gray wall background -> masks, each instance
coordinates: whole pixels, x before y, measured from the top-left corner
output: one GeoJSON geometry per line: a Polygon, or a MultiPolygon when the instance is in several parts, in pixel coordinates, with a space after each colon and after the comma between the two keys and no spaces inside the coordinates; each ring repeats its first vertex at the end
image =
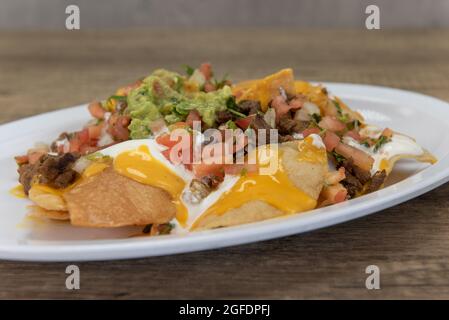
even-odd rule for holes
{"type": "Polygon", "coordinates": [[[65,25],[65,7],[70,4],[79,5],[81,13],[81,29],[144,27],[190,26],[195,27],[244,27],[276,26],[321,27],[364,28],[366,6],[370,4],[379,5],[381,14],[381,28],[438,27],[449,27],[449,0],[276,0],[84,0],[0,0],[0,29],[62,29],[65,25]]]}

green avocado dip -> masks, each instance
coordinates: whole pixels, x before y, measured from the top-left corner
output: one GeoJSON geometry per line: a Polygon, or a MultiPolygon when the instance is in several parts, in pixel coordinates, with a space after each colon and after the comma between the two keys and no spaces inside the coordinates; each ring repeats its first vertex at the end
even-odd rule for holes
{"type": "Polygon", "coordinates": [[[191,110],[196,109],[202,117],[202,121],[207,125],[211,127],[215,124],[216,112],[225,110],[227,101],[232,95],[230,86],[225,86],[221,89],[207,93],[197,90],[193,92],[186,91],[184,85],[186,78],[177,73],[169,71],[163,69],[159,69],[143,80],[141,85],[130,92],[127,98],[127,112],[131,118],[131,122],[129,127],[131,139],[137,139],[146,138],[151,135],[150,123],[162,117],[168,125],[181,121],[184,121],[191,110]]]}

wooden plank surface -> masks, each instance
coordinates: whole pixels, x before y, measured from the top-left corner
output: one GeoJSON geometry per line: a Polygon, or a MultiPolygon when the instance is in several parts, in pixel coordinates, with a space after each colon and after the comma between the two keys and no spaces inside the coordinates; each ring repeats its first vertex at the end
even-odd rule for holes
{"type": "MultiPolygon", "coordinates": [[[[445,185],[418,198],[359,220],[301,235],[224,249],[164,257],[122,261],[77,263],[81,270],[81,291],[65,290],[65,263],[29,263],[0,261],[0,298],[449,298],[449,185],[445,185]],[[365,267],[372,264],[379,265],[381,272],[381,290],[365,290],[365,267]]],[[[287,29],[229,30],[149,30],[86,32],[0,32],[0,123],[108,96],[117,87],[146,74],[158,67],[180,70],[182,64],[195,64],[207,60],[215,64],[217,74],[229,72],[234,80],[257,77],[287,66],[293,67],[298,77],[311,80],[378,84],[412,90],[432,95],[449,101],[449,30],[383,31],[310,31],[287,29]]]]}

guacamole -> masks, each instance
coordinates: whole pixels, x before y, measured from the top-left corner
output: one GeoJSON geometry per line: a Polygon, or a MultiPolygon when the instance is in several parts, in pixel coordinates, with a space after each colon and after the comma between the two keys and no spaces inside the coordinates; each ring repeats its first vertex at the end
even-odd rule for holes
{"type": "Polygon", "coordinates": [[[226,103],[232,95],[230,86],[225,86],[221,89],[207,93],[199,90],[186,89],[185,83],[187,79],[179,74],[162,69],[159,69],[143,80],[142,84],[138,88],[132,89],[127,98],[128,107],[126,112],[131,116],[131,123],[129,127],[131,139],[147,138],[151,133],[150,125],[152,121],[163,118],[167,124],[172,124],[180,121],[184,121],[191,110],[196,109],[201,116],[204,123],[211,127],[215,124],[216,111],[221,111],[226,109],[226,103]]]}

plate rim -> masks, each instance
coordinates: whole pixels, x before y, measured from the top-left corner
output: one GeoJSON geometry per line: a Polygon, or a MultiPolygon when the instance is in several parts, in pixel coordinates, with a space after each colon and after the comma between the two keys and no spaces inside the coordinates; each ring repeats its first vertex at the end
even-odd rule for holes
{"type": "MultiPolygon", "coordinates": [[[[304,233],[360,218],[404,202],[423,194],[449,181],[449,154],[445,154],[436,164],[428,167],[408,178],[371,194],[350,201],[324,208],[317,209],[307,212],[243,225],[196,232],[185,235],[171,235],[154,238],[146,237],[99,240],[86,240],[68,241],[64,244],[38,244],[28,245],[0,243],[0,260],[53,262],[72,261],[95,261],[131,259],[200,251],[250,243],[304,233]],[[389,192],[401,185],[406,185],[395,192],[389,192]],[[410,182],[410,178],[416,181],[412,184],[407,185],[403,182],[410,182]]],[[[425,100],[441,105],[431,108],[438,110],[445,104],[449,111],[449,102],[417,92],[382,86],[348,83],[324,82],[312,82],[321,83],[340,96],[339,90],[354,91],[366,90],[373,91],[366,96],[372,95],[376,91],[395,95],[399,95],[398,100],[407,96],[425,100]]],[[[41,118],[52,116],[56,117],[63,113],[70,112],[77,112],[81,108],[85,108],[86,104],[51,111],[13,121],[0,125],[0,133],[9,132],[13,128],[41,118]]],[[[8,139],[7,134],[2,136],[0,144],[8,139]]]]}

